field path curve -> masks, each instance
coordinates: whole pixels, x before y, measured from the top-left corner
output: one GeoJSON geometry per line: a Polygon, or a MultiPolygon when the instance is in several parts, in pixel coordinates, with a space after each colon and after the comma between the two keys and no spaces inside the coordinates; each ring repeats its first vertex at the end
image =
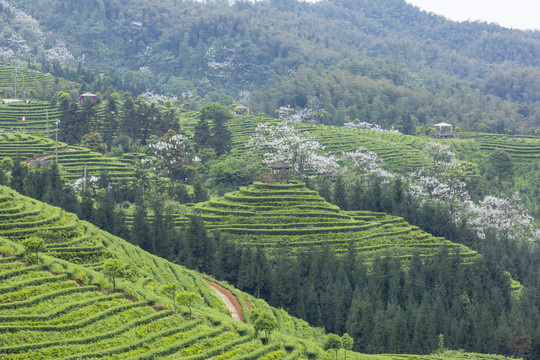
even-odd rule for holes
{"type": "Polygon", "coordinates": [[[205,279],[205,280],[214,290],[218,296],[222,299],[229,310],[233,319],[237,321],[245,322],[241,306],[237,298],[232,294],[230,290],[226,289],[220,285],[209,280],[205,279]]]}

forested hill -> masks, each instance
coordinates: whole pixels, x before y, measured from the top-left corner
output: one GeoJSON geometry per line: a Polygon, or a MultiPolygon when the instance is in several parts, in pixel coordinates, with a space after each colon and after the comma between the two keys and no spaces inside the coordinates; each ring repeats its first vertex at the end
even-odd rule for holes
{"type": "MultiPolygon", "coordinates": [[[[255,111],[263,111],[272,116],[276,107],[287,106],[325,115],[319,120],[340,125],[347,117],[389,126],[402,124],[404,112],[410,112],[417,126],[450,119],[467,130],[477,130],[480,123],[486,123],[493,132],[516,131],[526,132],[539,127],[540,73],[540,32],[511,30],[492,24],[473,22],[457,23],[420,10],[402,0],[334,0],[310,3],[287,0],[273,0],[261,2],[238,2],[229,6],[226,1],[174,1],[168,0],[90,1],[48,0],[36,2],[17,0],[2,0],[0,4],[1,15],[12,30],[28,47],[12,49],[17,57],[27,57],[48,65],[45,72],[56,70],[56,75],[67,76],[60,67],[51,67],[63,53],[62,60],[114,75],[109,82],[112,86],[138,94],[148,89],[163,94],[186,96],[191,103],[207,101],[244,102],[255,111]]],[[[85,77],[88,90],[100,90],[105,82],[85,77]]],[[[14,46],[7,30],[1,40],[4,47],[14,46]]]]}

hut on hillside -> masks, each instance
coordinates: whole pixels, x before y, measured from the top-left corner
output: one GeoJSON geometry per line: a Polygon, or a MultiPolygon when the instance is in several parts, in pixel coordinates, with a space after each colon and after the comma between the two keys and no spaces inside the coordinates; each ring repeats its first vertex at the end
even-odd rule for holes
{"type": "Polygon", "coordinates": [[[456,138],[458,137],[457,132],[453,129],[453,125],[443,122],[439,123],[434,125],[434,126],[436,130],[434,134],[436,137],[443,138],[456,138]]]}
{"type": "Polygon", "coordinates": [[[235,115],[239,115],[248,116],[250,115],[250,109],[247,107],[243,105],[236,105],[238,106],[234,107],[233,112],[235,115]]]}
{"type": "Polygon", "coordinates": [[[286,183],[288,184],[290,180],[290,170],[292,166],[285,162],[281,161],[273,164],[269,166],[272,171],[272,177],[274,181],[280,184],[286,183]],[[286,171],[286,179],[284,179],[284,174],[286,171]],[[275,175],[279,175],[279,178],[275,178],[278,177],[275,175]]]}
{"type": "Polygon", "coordinates": [[[84,93],[79,96],[79,104],[82,105],[84,101],[87,101],[84,99],[91,99],[92,102],[95,102],[96,100],[96,95],[91,93],[84,93]]]}

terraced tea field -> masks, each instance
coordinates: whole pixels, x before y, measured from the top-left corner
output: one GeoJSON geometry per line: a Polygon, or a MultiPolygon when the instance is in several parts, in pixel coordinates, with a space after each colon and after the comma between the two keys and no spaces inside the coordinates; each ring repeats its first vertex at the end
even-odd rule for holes
{"type": "MultiPolygon", "coordinates": [[[[1,132],[0,135],[0,157],[10,157],[15,160],[18,157],[25,159],[36,157],[45,154],[52,154],[55,150],[55,144],[54,140],[43,138],[30,136],[19,133],[1,132]]],[[[63,143],[59,143],[58,146],[59,151],[64,151],[67,149],[67,145],[63,143]]]]}
{"type": "MultiPolygon", "coordinates": [[[[374,151],[383,162],[381,166],[388,170],[398,172],[409,172],[431,163],[419,149],[426,139],[422,138],[398,134],[332,126],[320,125],[313,125],[301,123],[290,123],[300,132],[315,139],[322,144],[329,153],[338,155],[345,151],[354,151],[361,147],[365,147],[370,151],[374,151]]],[[[227,126],[231,133],[233,146],[232,154],[244,154],[249,149],[245,147],[258,124],[266,123],[277,124],[279,120],[261,116],[236,116],[227,122],[227,126]]],[[[180,121],[188,133],[193,133],[198,120],[195,112],[185,111],[180,113],[180,121]]]]}
{"type": "MultiPolygon", "coordinates": [[[[252,328],[246,324],[232,321],[224,304],[200,275],[147,253],[124,241],[107,234],[61,210],[19,195],[9,189],[0,187],[0,353],[7,359],[76,359],[108,357],[138,359],[173,358],[207,359],[213,357],[241,359],[262,357],[268,355],[275,359],[288,358],[295,359],[310,353],[314,356],[323,351],[307,339],[300,339],[277,333],[276,339],[264,344],[256,337],[252,328]],[[186,307],[181,306],[178,314],[172,311],[171,301],[160,293],[161,286],[168,283],[178,283],[184,290],[198,293],[202,299],[194,308],[192,321],[186,307]],[[130,278],[120,282],[118,292],[108,291],[109,282],[100,271],[104,260],[111,257],[119,258],[134,270],[130,278]],[[32,265],[22,258],[24,250],[20,244],[23,238],[36,234],[45,239],[46,247],[41,256],[44,265],[32,265]]],[[[283,329],[290,334],[298,333],[307,334],[311,328],[303,321],[292,318],[282,310],[275,310],[284,321],[283,329]]],[[[263,301],[252,299],[252,303],[271,310],[263,301]]],[[[311,335],[321,336],[323,332],[310,330],[311,335]]]]}
{"type": "Polygon", "coordinates": [[[21,98],[23,98],[22,90],[26,91],[28,97],[40,99],[45,99],[47,95],[54,94],[61,90],[68,92],[73,89],[79,89],[79,84],[60,78],[56,78],[53,76],[29,69],[23,67],[5,64],[0,64],[0,97],[4,94],[9,95],[14,98],[16,94],[21,98]],[[17,94],[14,93],[16,88],[17,94]]]}
{"type": "Polygon", "coordinates": [[[14,102],[6,104],[0,104],[0,126],[6,131],[19,130],[29,134],[45,136],[49,133],[50,137],[54,137],[55,125],[60,116],[60,112],[57,107],[45,102],[32,101],[28,104],[21,102],[14,102]],[[24,116],[25,122],[22,121],[24,116]]]}
{"type": "Polygon", "coordinates": [[[523,137],[501,136],[484,136],[473,139],[451,140],[446,140],[452,147],[456,153],[468,158],[479,160],[488,156],[493,151],[497,149],[503,150],[510,155],[514,162],[519,163],[529,163],[540,159],[540,137],[523,137]]]}
{"type": "MultiPolygon", "coordinates": [[[[5,187],[0,187],[0,353],[3,359],[180,359],[326,359],[327,355],[319,346],[326,337],[322,329],[310,327],[305,321],[292,317],[283,310],[273,308],[261,300],[223,284],[240,302],[244,318],[249,318],[250,307],[273,313],[278,321],[278,330],[274,331],[267,342],[261,341],[250,324],[233,321],[226,307],[201,275],[147,253],[137,247],[106,233],[62,210],[20,195],[5,187]],[[188,308],[182,305],[174,312],[171,300],[161,293],[162,286],[169,283],[178,284],[182,290],[198,293],[201,300],[194,304],[192,318],[188,308]],[[115,257],[131,270],[126,278],[117,279],[117,291],[111,291],[111,282],[103,272],[104,260],[115,257]],[[45,240],[45,248],[39,255],[41,264],[32,264],[26,255],[21,241],[32,234],[45,240]]],[[[364,355],[348,352],[350,359],[408,359],[407,355],[364,355]]],[[[416,359],[465,359],[468,354],[459,352],[454,356],[417,356],[416,359]]],[[[502,357],[479,354],[478,359],[502,360],[502,357]]],[[[288,191],[303,192],[299,185],[288,191]]],[[[369,215],[357,213],[350,216],[361,218],[369,215]]],[[[312,197],[316,195],[307,193],[299,196],[312,197]]]]}
{"type": "MultiPolygon", "coordinates": [[[[58,147],[58,162],[65,171],[65,177],[69,180],[74,180],[83,177],[85,164],[87,168],[87,176],[99,176],[103,173],[107,173],[112,182],[131,178],[133,174],[132,162],[136,156],[131,157],[128,155],[122,158],[116,158],[106,157],[99,153],[93,152],[86,148],[71,146],[59,142],[58,147]]],[[[18,156],[22,159],[30,159],[39,158],[40,161],[55,161],[55,144],[54,140],[40,137],[36,137],[24,134],[4,132],[0,134],[0,158],[7,157],[11,157],[14,161],[18,156]]]]}
{"type": "Polygon", "coordinates": [[[255,245],[272,249],[279,240],[286,239],[289,244],[298,251],[317,245],[329,245],[338,252],[346,252],[349,246],[353,245],[368,261],[377,256],[388,254],[408,258],[418,251],[423,256],[433,255],[442,245],[447,245],[453,253],[459,252],[466,259],[473,259],[478,254],[463,246],[433,236],[406,222],[402,218],[381,213],[366,212],[344,212],[337,207],[328,203],[314,191],[307,189],[303,183],[279,184],[256,183],[251,186],[242,188],[238,191],[227,194],[223,197],[194,205],[195,211],[200,214],[209,229],[218,229],[222,232],[232,235],[247,245],[255,245]]]}

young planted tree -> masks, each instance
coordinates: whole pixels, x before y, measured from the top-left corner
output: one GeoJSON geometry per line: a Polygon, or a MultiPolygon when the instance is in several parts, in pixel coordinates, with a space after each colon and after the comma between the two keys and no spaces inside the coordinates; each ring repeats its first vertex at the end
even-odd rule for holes
{"type": "Polygon", "coordinates": [[[354,339],[347,333],[345,333],[341,338],[342,347],[345,351],[345,360],[346,360],[347,356],[347,352],[348,350],[352,350],[354,342],[354,339]]]}
{"type": "Polygon", "coordinates": [[[165,294],[173,300],[173,305],[174,311],[176,314],[176,307],[177,293],[182,290],[183,290],[183,287],[178,284],[174,283],[169,283],[165,285],[164,285],[162,289],[161,288],[161,293],[165,294]]]}
{"type": "Polygon", "coordinates": [[[334,334],[329,334],[327,337],[325,342],[323,346],[324,350],[328,351],[329,350],[335,350],[336,357],[335,358],[337,359],[339,349],[342,347],[342,341],[340,337],[338,335],[334,334]]]}
{"type": "Polygon", "coordinates": [[[250,315],[250,319],[252,322],[255,329],[257,336],[260,332],[264,332],[265,336],[264,339],[267,340],[271,332],[277,328],[278,324],[276,319],[274,315],[268,312],[264,312],[258,309],[254,309],[250,315]]]}
{"type": "Polygon", "coordinates": [[[45,243],[43,239],[36,236],[32,236],[23,240],[23,245],[25,248],[27,253],[35,253],[36,258],[36,262],[39,264],[39,252],[43,251],[45,247],[45,243]]]}
{"type": "Polygon", "coordinates": [[[103,270],[106,276],[110,278],[113,284],[113,291],[116,291],[116,279],[125,277],[127,274],[126,268],[122,261],[118,259],[111,258],[106,260],[104,264],[103,270]]]}
{"type": "Polygon", "coordinates": [[[186,291],[181,291],[176,297],[176,301],[181,305],[188,306],[189,311],[190,315],[190,321],[192,318],[192,308],[191,308],[194,302],[201,299],[200,295],[198,293],[194,292],[186,291]]]}

